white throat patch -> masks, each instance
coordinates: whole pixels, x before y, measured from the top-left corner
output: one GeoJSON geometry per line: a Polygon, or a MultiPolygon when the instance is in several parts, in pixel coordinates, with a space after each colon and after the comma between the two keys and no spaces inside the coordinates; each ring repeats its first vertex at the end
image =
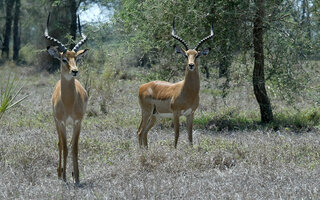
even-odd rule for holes
{"type": "Polygon", "coordinates": [[[74,77],[72,75],[68,73],[69,74],[63,73],[63,77],[67,80],[69,81],[74,77]]]}

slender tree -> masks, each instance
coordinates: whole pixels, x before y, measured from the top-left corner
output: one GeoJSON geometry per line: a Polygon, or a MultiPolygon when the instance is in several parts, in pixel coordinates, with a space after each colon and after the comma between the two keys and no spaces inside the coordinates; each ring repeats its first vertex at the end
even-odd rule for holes
{"type": "Polygon", "coordinates": [[[17,61],[19,57],[20,41],[19,24],[20,13],[21,1],[19,0],[15,0],[15,10],[14,17],[13,34],[13,43],[14,41],[13,48],[13,60],[17,61]]]}
{"type": "MultiPolygon", "coordinates": [[[[68,1],[71,3],[69,4],[70,10],[71,19],[70,28],[70,35],[72,36],[72,40],[74,41],[76,40],[77,24],[77,4],[76,0],[72,0],[68,1]]],[[[73,48],[74,44],[73,45],[72,43],[70,48],[73,48]]]]}
{"type": "Polygon", "coordinates": [[[270,101],[267,94],[265,86],[264,67],[264,56],[263,33],[263,22],[265,6],[265,0],[255,0],[256,9],[254,21],[253,34],[254,56],[254,62],[253,79],[254,93],[260,107],[261,119],[261,123],[268,123],[273,121],[273,115],[271,106],[270,101]]]}
{"type": "Polygon", "coordinates": [[[12,20],[12,10],[14,3],[14,1],[12,0],[6,0],[6,18],[5,29],[3,45],[2,50],[2,57],[7,58],[9,58],[9,45],[11,32],[12,20]]]}

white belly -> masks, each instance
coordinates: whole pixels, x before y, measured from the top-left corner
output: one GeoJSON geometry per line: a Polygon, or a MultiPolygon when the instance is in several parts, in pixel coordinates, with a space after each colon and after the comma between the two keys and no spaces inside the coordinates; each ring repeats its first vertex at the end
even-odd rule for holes
{"type": "MultiPolygon", "coordinates": [[[[155,113],[154,116],[158,118],[158,117],[163,118],[173,118],[173,113],[155,113]]],[[[192,113],[192,109],[190,108],[186,110],[182,110],[181,113],[181,115],[186,116],[190,115],[192,113]]]]}
{"type": "Polygon", "coordinates": [[[153,115],[156,116],[158,119],[158,117],[163,118],[173,118],[173,113],[157,113],[153,115]]]}

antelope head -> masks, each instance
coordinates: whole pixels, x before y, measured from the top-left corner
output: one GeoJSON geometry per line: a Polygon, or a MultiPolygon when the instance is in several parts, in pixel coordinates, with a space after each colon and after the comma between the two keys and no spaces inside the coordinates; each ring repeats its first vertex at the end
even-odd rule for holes
{"type": "Polygon", "coordinates": [[[197,71],[198,69],[196,61],[196,57],[197,58],[202,55],[206,55],[209,53],[210,49],[210,48],[205,49],[200,51],[199,49],[200,45],[209,39],[213,37],[213,24],[211,24],[211,31],[210,35],[201,40],[196,46],[195,48],[191,49],[189,48],[187,44],[183,39],[176,35],[175,34],[175,27],[174,22],[173,20],[172,34],[171,32],[172,37],[179,41],[180,42],[184,45],[185,49],[178,46],[175,46],[176,53],[179,53],[183,55],[187,58],[187,70],[190,71],[197,71]]]}
{"type": "Polygon", "coordinates": [[[60,60],[61,66],[61,74],[68,80],[69,80],[73,77],[77,76],[78,72],[77,61],[79,60],[87,53],[88,49],[80,50],[79,49],[85,42],[88,38],[86,36],[82,34],[81,30],[80,19],[78,15],[78,20],[79,32],[82,38],[80,42],[76,44],[72,50],[69,50],[65,47],[66,46],[56,39],[48,35],[48,28],[50,16],[50,12],[47,19],[47,23],[44,35],[46,39],[47,39],[53,42],[59,46],[48,46],[47,49],[48,53],[53,57],[59,60],[60,60]]]}

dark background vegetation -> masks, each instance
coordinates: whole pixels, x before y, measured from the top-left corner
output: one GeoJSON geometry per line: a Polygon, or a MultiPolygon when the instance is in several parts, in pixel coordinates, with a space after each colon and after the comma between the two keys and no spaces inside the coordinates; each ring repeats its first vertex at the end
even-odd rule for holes
{"type": "MultiPolygon", "coordinates": [[[[0,118],[0,186],[1,198],[106,198],[193,198],[250,199],[299,198],[318,199],[320,174],[319,119],[320,87],[319,73],[320,43],[320,1],[314,0],[161,0],[0,0],[0,87],[2,92],[9,75],[19,80],[15,83],[23,88],[17,97],[29,97],[0,118]],[[55,83],[59,78],[59,63],[51,58],[46,51],[47,42],[43,36],[47,15],[51,12],[49,33],[71,48],[79,38],[76,28],[76,16],[95,6],[108,10],[113,14],[100,21],[82,22],[82,31],[89,37],[85,47],[91,51],[80,65],[80,80],[89,93],[89,104],[80,139],[80,179],[83,185],[79,188],[57,181],[56,172],[58,157],[57,140],[51,110],[50,97],[55,83]],[[214,25],[214,38],[203,44],[202,48],[211,47],[210,55],[199,58],[201,74],[200,106],[196,113],[194,123],[195,146],[187,146],[186,134],[182,134],[177,150],[173,149],[173,130],[170,119],[161,120],[150,132],[150,150],[141,152],[137,148],[136,130],[141,116],[136,93],[140,84],[156,79],[174,82],[182,80],[186,61],[183,57],[174,53],[175,40],[170,37],[173,18],[176,23],[176,33],[192,47],[209,34],[211,21],[214,25]]],[[[184,120],[181,129],[185,129],[184,120]]]]}

